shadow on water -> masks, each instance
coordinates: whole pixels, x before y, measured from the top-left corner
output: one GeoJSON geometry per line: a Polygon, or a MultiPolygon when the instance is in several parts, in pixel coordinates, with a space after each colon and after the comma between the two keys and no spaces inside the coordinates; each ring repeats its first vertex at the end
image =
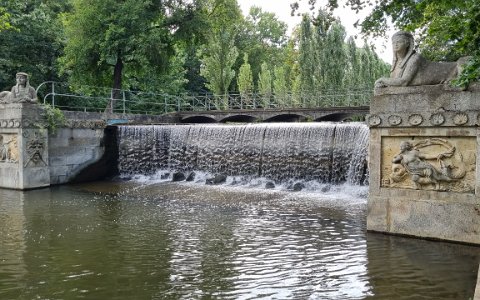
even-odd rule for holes
{"type": "Polygon", "coordinates": [[[477,247],[383,235],[365,232],[366,200],[357,198],[227,187],[212,187],[183,184],[140,184],[133,182],[102,182],[91,184],[65,186],[25,192],[0,190],[0,299],[466,299],[472,297],[480,255],[477,247]]]}

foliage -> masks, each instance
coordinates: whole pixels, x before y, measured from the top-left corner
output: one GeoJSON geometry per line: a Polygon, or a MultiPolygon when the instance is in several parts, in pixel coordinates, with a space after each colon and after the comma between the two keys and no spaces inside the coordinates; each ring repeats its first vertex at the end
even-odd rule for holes
{"type": "Polygon", "coordinates": [[[299,60],[298,58],[300,73],[300,88],[302,92],[307,93],[313,93],[316,84],[315,79],[315,72],[316,74],[315,66],[317,65],[315,57],[315,48],[311,23],[311,19],[305,14],[302,19],[299,43],[299,60]]]}
{"type": "Polygon", "coordinates": [[[277,16],[272,13],[262,11],[260,7],[252,6],[247,17],[241,24],[239,33],[237,37],[237,43],[240,53],[248,53],[251,66],[254,82],[258,81],[258,76],[260,72],[262,62],[266,62],[270,65],[274,65],[282,60],[283,51],[288,40],[286,34],[287,28],[287,24],[278,20],[277,16]]]}
{"type": "Polygon", "coordinates": [[[324,73],[323,84],[322,88],[329,90],[344,87],[344,79],[347,62],[346,61],[346,53],[344,47],[344,42],[346,35],[345,28],[338,22],[333,22],[329,29],[325,38],[324,47],[322,52],[324,73]]]}
{"type": "Polygon", "coordinates": [[[11,26],[10,19],[11,15],[7,12],[6,11],[4,7],[0,7],[0,32],[6,30],[12,29],[12,24],[11,26]]]}
{"type": "Polygon", "coordinates": [[[239,70],[238,79],[237,81],[238,85],[238,89],[243,99],[249,97],[247,96],[253,92],[253,80],[252,75],[251,66],[248,61],[248,55],[246,52],[244,55],[244,62],[241,66],[239,70]]]}
{"type": "MultiPolygon", "coordinates": [[[[398,28],[414,32],[418,35],[419,47],[424,55],[433,60],[454,60],[462,56],[473,55],[473,59],[463,73],[457,83],[464,86],[470,82],[480,79],[480,2],[476,0],[385,0],[376,2],[371,12],[360,24],[363,35],[383,36],[387,30],[390,21],[398,28]]],[[[347,0],[346,5],[357,11],[364,9],[370,3],[360,0],[347,0]]],[[[328,8],[333,9],[338,8],[338,0],[328,0],[328,8]]],[[[298,0],[291,4],[293,10],[299,9],[298,0]]],[[[316,0],[308,0],[313,9],[317,4],[316,0]]]]}
{"type": "Polygon", "coordinates": [[[65,117],[62,111],[59,109],[48,104],[44,104],[43,106],[48,129],[54,134],[56,132],[57,128],[64,126],[66,121],[65,117]]]}
{"type": "MultiPolygon", "coordinates": [[[[195,43],[202,38],[202,34],[195,35],[202,27],[195,28],[193,21],[203,26],[201,15],[201,7],[196,6],[197,2],[178,0],[165,1],[135,0],[116,1],[112,0],[72,0],[74,10],[62,18],[67,42],[64,55],[59,60],[62,70],[75,90],[88,95],[93,93],[85,86],[110,86],[112,90],[112,99],[121,99],[120,89],[146,90],[158,92],[183,93],[186,82],[186,57],[195,57],[195,43]],[[199,37],[192,41],[191,36],[199,37]]],[[[111,101],[109,109],[115,109],[115,101],[111,101]]],[[[194,67],[200,63],[196,61],[188,65],[194,67]]],[[[190,73],[194,78],[195,74],[190,73]]]]}
{"type": "Polygon", "coordinates": [[[304,15],[300,29],[298,62],[299,74],[297,90],[303,104],[312,106],[323,105],[342,105],[346,99],[337,99],[333,93],[340,90],[364,88],[372,88],[375,79],[388,74],[389,67],[375,54],[366,43],[363,49],[358,49],[351,38],[345,43],[345,30],[338,20],[331,18],[327,12],[317,14],[319,15],[313,21],[308,15],[304,15]]]}
{"type": "Polygon", "coordinates": [[[215,94],[220,95],[227,94],[230,84],[235,76],[235,70],[231,69],[235,62],[239,52],[234,44],[234,33],[225,29],[212,33],[207,47],[204,49],[200,73],[207,81],[206,86],[215,94]]]}
{"type": "Polygon", "coordinates": [[[0,18],[8,16],[10,30],[1,31],[0,38],[0,89],[10,88],[13,83],[16,72],[22,71],[30,74],[31,81],[32,85],[36,85],[44,81],[53,80],[59,80],[56,58],[62,53],[63,46],[62,37],[62,28],[57,16],[61,12],[68,11],[69,6],[66,0],[58,1],[42,1],[38,0],[14,1],[2,0],[0,6],[0,18]]]}
{"type": "MultiPolygon", "coordinates": [[[[162,12],[163,8],[158,2],[130,0],[119,2],[112,0],[99,1],[89,0],[73,0],[74,9],[72,13],[65,15],[64,22],[67,40],[65,54],[61,59],[62,71],[68,74],[72,84],[111,86],[115,89],[122,89],[124,79],[146,77],[148,73],[160,72],[166,69],[169,57],[174,53],[167,28],[164,24],[166,18],[162,12]]],[[[130,82],[126,82],[126,86],[131,86],[130,82]]]]}
{"type": "MultiPolygon", "coordinates": [[[[57,96],[54,103],[61,106],[103,111],[109,99],[114,99],[109,106],[114,110],[116,100],[135,101],[125,108],[132,111],[167,112],[165,94],[181,95],[187,91],[194,94],[217,94],[224,95],[238,87],[242,94],[253,92],[256,88],[264,97],[265,105],[269,105],[272,91],[279,100],[279,105],[290,96],[298,104],[318,105],[324,89],[343,89],[372,83],[372,78],[386,69],[369,46],[359,49],[352,40],[345,44],[345,28],[326,11],[320,11],[314,19],[306,15],[290,38],[286,37],[287,25],[273,14],[256,7],[252,7],[244,19],[236,0],[170,0],[162,1],[140,0],[27,0],[19,2],[0,0],[0,88],[9,89],[14,83],[14,75],[18,70],[30,73],[34,87],[44,81],[69,81],[60,91],[80,93],[88,97],[77,99],[57,96]]],[[[174,101],[177,105],[188,104],[186,98],[178,97],[174,101]]],[[[218,108],[225,107],[227,98],[222,96],[217,104],[218,108]]],[[[475,67],[468,64],[467,69],[475,67]]]]}
{"type": "Polygon", "coordinates": [[[206,38],[207,40],[199,52],[201,64],[200,69],[200,75],[204,77],[206,81],[206,87],[215,94],[222,95],[228,92],[236,73],[233,67],[236,62],[238,55],[238,49],[235,44],[235,40],[238,32],[238,25],[241,21],[241,13],[236,0],[206,0],[206,14],[209,19],[209,31],[206,38]]]}
{"type": "Polygon", "coordinates": [[[268,107],[270,103],[270,99],[272,94],[272,78],[270,69],[266,62],[261,63],[261,70],[259,76],[258,83],[258,90],[262,97],[263,106],[268,107]]]}
{"type": "Polygon", "coordinates": [[[288,89],[287,85],[285,68],[282,66],[275,66],[274,70],[273,91],[277,102],[282,108],[287,101],[286,96],[287,98],[288,89]]]}

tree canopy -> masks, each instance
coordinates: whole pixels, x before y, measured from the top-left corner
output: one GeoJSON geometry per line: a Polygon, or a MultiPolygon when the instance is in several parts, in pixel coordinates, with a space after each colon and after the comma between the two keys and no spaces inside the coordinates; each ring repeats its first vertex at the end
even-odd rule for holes
{"type": "Polygon", "coordinates": [[[68,10],[69,8],[67,1],[48,1],[28,0],[19,2],[17,1],[8,1],[2,0],[0,7],[0,54],[0,89],[14,84],[14,76],[16,72],[23,71],[32,75],[33,83],[39,83],[49,80],[58,80],[58,68],[55,60],[61,55],[63,46],[62,39],[62,27],[58,19],[58,14],[68,10]]]}
{"type": "MultiPolygon", "coordinates": [[[[287,25],[274,14],[253,6],[246,16],[242,15],[237,0],[172,0],[162,1],[140,0],[27,0],[19,2],[0,0],[0,88],[8,89],[13,85],[15,72],[24,71],[32,75],[32,82],[35,86],[44,81],[66,81],[65,89],[85,95],[93,95],[102,90],[101,99],[112,99],[110,108],[115,109],[115,100],[123,98],[127,88],[138,105],[135,110],[152,111],[151,101],[158,102],[159,111],[168,111],[163,105],[165,97],[151,96],[145,101],[136,96],[143,91],[157,94],[222,94],[241,92],[244,98],[251,93],[262,93],[266,106],[272,97],[306,102],[291,94],[301,97],[308,93],[323,93],[325,89],[341,89],[362,86],[373,86],[372,77],[387,69],[369,46],[360,49],[353,43],[347,44],[345,30],[339,21],[332,18],[326,11],[313,18],[307,16],[291,35],[287,35],[287,25]]],[[[106,103],[93,100],[75,100],[79,106],[105,110],[106,103]]],[[[72,99],[56,99],[59,105],[74,107],[72,99]]]]}
{"type": "MultiPolygon", "coordinates": [[[[466,85],[470,80],[480,79],[480,2],[475,0],[377,0],[373,4],[373,8],[370,14],[362,21],[358,23],[363,34],[367,36],[380,36],[385,34],[389,19],[399,29],[410,31],[416,33],[419,47],[423,54],[433,60],[454,60],[462,56],[474,56],[460,78],[459,84],[466,85]]],[[[368,5],[372,5],[371,1],[355,0],[346,0],[345,4],[355,11],[365,9],[368,5]]],[[[331,11],[339,7],[339,0],[328,0],[327,8],[331,11]]],[[[307,0],[313,11],[317,8],[317,0],[307,0]]],[[[299,7],[299,0],[291,4],[293,14],[299,7]]]]}

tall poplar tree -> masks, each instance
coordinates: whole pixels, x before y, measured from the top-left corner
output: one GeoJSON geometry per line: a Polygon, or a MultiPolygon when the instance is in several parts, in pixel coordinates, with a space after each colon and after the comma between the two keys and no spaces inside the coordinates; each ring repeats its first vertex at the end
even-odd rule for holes
{"type": "Polygon", "coordinates": [[[315,52],[313,42],[313,35],[312,31],[311,20],[308,15],[304,15],[301,22],[301,26],[299,42],[299,55],[298,62],[299,60],[300,80],[300,87],[301,93],[308,95],[312,94],[315,89],[315,68],[318,66],[315,62],[315,52]]]}
{"type": "Polygon", "coordinates": [[[258,92],[261,94],[262,98],[263,107],[268,107],[270,103],[270,99],[272,94],[272,78],[270,69],[266,62],[261,63],[261,70],[259,75],[258,84],[258,92]]]}
{"type": "Polygon", "coordinates": [[[200,74],[206,79],[206,87],[215,94],[220,95],[224,95],[228,92],[236,73],[233,67],[238,57],[238,50],[235,44],[239,25],[242,19],[241,11],[236,0],[206,0],[207,13],[206,14],[209,18],[209,22],[210,30],[207,36],[207,42],[199,53],[201,64],[200,74]]]}
{"type": "Polygon", "coordinates": [[[234,43],[235,39],[234,34],[226,29],[221,29],[211,35],[208,41],[207,47],[205,47],[200,73],[207,81],[206,85],[215,95],[223,95],[228,92],[230,84],[235,76],[235,70],[232,68],[238,56],[238,51],[234,43]]]}
{"type": "Polygon", "coordinates": [[[287,103],[287,94],[288,90],[287,85],[285,68],[282,66],[275,66],[274,70],[273,91],[275,98],[276,103],[281,107],[285,107],[287,103]]]}
{"type": "Polygon", "coordinates": [[[333,22],[327,34],[324,51],[325,59],[324,58],[325,78],[325,83],[324,87],[327,89],[342,89],[344,86],[344,77],[347,64],[346,61],[346,54],[344,48],[344,41],[346,36],[345,29],[339,22],[333,22]]]}
{"type": "Polygon", "coordinates": [[[250,96],[253,91],[253,79],[252,75],[251,66],[248,61],[248,55],[246,52],[244,55],[244,62],[241,66],[239,70],[238,79],[237,78],[238,87],[243,103],[248,104],[250,104],[251,101],[250,96]]]}

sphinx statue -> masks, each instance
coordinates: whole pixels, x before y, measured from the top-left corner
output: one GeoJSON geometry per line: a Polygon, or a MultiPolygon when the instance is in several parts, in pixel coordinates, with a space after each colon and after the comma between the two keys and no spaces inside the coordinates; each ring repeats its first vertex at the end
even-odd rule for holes
{"type": "Polygon", "coordinates": [[[0,103],[18,103],[33,102],[37,102],[37,95],[35,90],[31,85],[30,87],[29,81],[28,74],[23,72],[18,72],[16,75],[16,85],[12,88],[10,92],[6,91],[0,92],[0,103]]]}
{"type": "Polygon", "coordinates": [[[468,61],[469,57],[463,57],[455,62],[437,62],[429,61],[420,54],[415,51],[414,46],[414,39],[411,33],[404,31],[398,31],[392,37],[393,59],[390,77],[378,79],[375,83],[375,88],[382,88],[392,86],[413,86],[428,85],[447,84],[458,76],[462,69],[462,65],[468,61]]]}

